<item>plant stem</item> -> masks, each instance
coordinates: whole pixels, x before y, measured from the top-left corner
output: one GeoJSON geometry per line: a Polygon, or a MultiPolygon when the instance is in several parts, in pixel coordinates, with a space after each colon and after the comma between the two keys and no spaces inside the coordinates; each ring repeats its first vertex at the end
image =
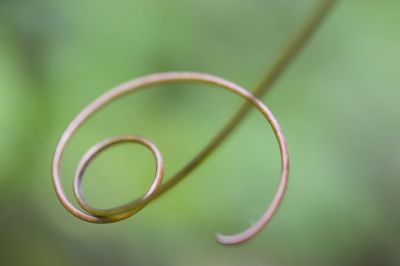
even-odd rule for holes
{"type": "MultiPolygon", "coordinates": [[[[287,68],[293,60],[307,43],[321,24],[322,21],[331,9],[336,0],[323,0],[318,6],[308,20],[295,36],[289,44],[278,57],[272,66],[254,92],[254,95],[258,97],[263,97],[266,93],[287,68]]],[[[193,159],[174,175],[154,194],[156,198],[167,191],[189,174],[198,166],[224,141],[233,131],[249,112],[251,109],[251,105],[246,102],[224,127],[193,159]]]]}

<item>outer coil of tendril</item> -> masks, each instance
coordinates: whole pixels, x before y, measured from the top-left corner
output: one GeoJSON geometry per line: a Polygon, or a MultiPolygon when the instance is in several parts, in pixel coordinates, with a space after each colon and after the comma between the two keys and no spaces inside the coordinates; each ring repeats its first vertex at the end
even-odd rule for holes
{"type": "Polygon", "coordinates": [[[119,221],[135,214],[153,200],[167,191],[179,181],[172,179],[162,185],[164,169],[162,156],[155,145],[150,141],[143,137],[132,135],[113,137],[104,140],[94,145],[82,158],[75,173],[74,182],[74,195],[82,210],[74,206],[65,194],[61,180],[60,166],[64,151],[70,139],[85,122],[100,109],[115,100],[129,93],[155,85],[176,82],[193,82],[209,84],[231,91],[245,99],[260,111],[272,127],[279,146],[281,159],[281,172],[279,185],[272,201],[264,213],[255,224],[239,234],[228,236],[217,234],[217,239],[220,243],[229,245],[241,243],[253,237],[268,223],[278,208],[286,191],[289,169],[289,162],[287,145],[281,128],[277,120],[265,104],[247,90],[231,82],[216,76],[193,72],[167,72],[154,74],[131,80],[112,89],[95,100],[79,113],[72,121],[62,135],[57,145],[52,164],[52,170],[53,184],[58,198],[64,207],[73,215],[85,221],[96,223],[107,223],[119,221]],[[84,199],[81,190],[81,181],[86,168],[96,155],[113,145],[124,142],[132,142],[142,144],[151,150],[156,160],[156,174],[152,184],[145,195],[129,203],[116,208],[99,210],[91,207],[84,199]]]}

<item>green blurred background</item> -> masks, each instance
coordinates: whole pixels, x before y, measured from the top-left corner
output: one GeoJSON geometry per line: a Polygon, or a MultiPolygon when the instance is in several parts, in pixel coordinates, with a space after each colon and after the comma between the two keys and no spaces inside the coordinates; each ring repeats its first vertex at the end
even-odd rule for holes
{"type": "MultiPolygon", "coordinates": [[[[340,1],[312,40],[264,100],[280,121],[286,135],[291,155],[291,177],[287,195],[276,217],[257,238],[239,247],[222,247],[213,240],[214,232],[233,233],[241,231],[258,218],[272,198],[279,176],[278,150],[272,132],[255,110],[216,152],[186,180],[134,217],[115,224],[93,225],[76,219],[63,209],[52,190],[50,167],[53,151],[59,137],[69,122],[84,106],[110,88],[122,82],[149,73],[174,70],[191,70],[215,74],[252,89],[288,41],[310,14],[318,1],[211,0],[191,1],[178,0],[108,1],[0,0],[0,11],[0,265],[335,265],[400,265],[400,162],[399,85],[400,63],[400,1],[340,1]]],[[[162,151],[166,162],[166,179],[192,158],[223,125],[243,102],[235,96],[212,87],[181,84],[141,91],[112,104],[82,128],[69,146],[63,164],[64,183],[70,196],[73,170],[86,149],[104,137],[126,133],[143,135],[154,141],[162,151]]],[[[117,146],[103,154],[89,167],[84,184],[84,191],[90,203],[98,207],[112,207],[140,196],[148,187],[155,170],[151,152],[138,145],[117,146]]]]}

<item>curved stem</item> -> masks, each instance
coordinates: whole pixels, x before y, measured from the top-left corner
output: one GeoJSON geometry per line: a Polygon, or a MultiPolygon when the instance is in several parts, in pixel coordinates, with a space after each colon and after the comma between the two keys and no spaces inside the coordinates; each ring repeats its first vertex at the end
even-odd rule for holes
{"type": "Polygon", "coordinates": [[[71,138],[84,123],[98,111],[115,100],[129,93],[154,85],[165,84],[173,82],[196,82],[214,85],[236,94],[249,102],[261,112],[272,128],[276,137],[279,147],[281,158],[281,172],[279,185],[271,203],[257,222],[241,233],[234,235],[218,235],[217,239],[223,244],[231,245],[244,242],[251,238],[265,226],[271,219],[282,201],[286,190],[289,172],[289,158],[287,146],[282,130],[277,120],[265,104],[247,90],[231,82],[212,75],[194,72],[166,72],[146,76],[126,82],[112,89],[96,99],[82,110],[72,121],[62,135],[56,149],[52,166],[54,187],[59,200],[70,213],[83,220],[95,223],[106,223],[119,221],[134,215],[154,199],[156,189],[161,185],[163,174],[163,168],[162,157],[156,146],[148,140],[142,137],[133,135],[112,137],[98,143],[88,150],[79,163],[74,180],[74,193],[78,202],[83,210],[76,208],[66,196],[61,180],[60,165],[66,146],[71,138]],[[126,141],[140,143],[151,149],[156,158],[156,176],[148,192],[139,199],[115,208],[107,209],[95,209],[86,203],[81,194],[81,181],[86,167],[97,154],[112,145],[126,141]]]}
{"type": "MultiPolygon", "coordinates": [[[[332,7],[336,0],[323,0],[300,31],[283,51],[274,63],[254,92],[255,97],[263,97],[292,61],[300,52],[326,16],[328,12],[332,7]]],[[[210,141],[208,145],[199,152],[193,159],[174,175],[156,192],[154,196],[157,197],[161,195],[170,189],[188,175],[204,161],[223,142],[233,131],[249,112],[251,109],[251,105],[246,102],[217,135],[210,141]]]]}
{"type": "Polygon", "coordinates": [[[221,244],[237,244],[249,240],[268,223],[278,208],[283,198],[287,184],[289,168],[287,145],[280,126],[274,116],[258,97],[262,97],[275,82],[305,45],[320,24],[333,4],[336,0],[324,0],[299,33],[277,59],[255,91],[254,95],[245,89],[233,83],[211,75],[192,72],[177,72],[161,73],[147,76],[129,81],[114,88],[101,96],[91,103],[74,118],[62,135],[56,148],[52,166],[53,178],[53,184],[59,199],[65,208],[77,217],[90,222],[99,223],[107,223],[122,220],[138,212],[154,199],[165,193],[194,170],[198,166],[226,139],[249,112],[252,104],[261,112],[271,125],[278,141],[281,155],[281,180],[272,202],[258,221],[249,228],[239,234],[227,236],[218,234],[217,239],[221,244]],[[77,209],[67,198],[62,185],[60,171],[60,163],[66,146],[70,138],[82,125],[86,121],[100,109],[114,100],[126,94],[148,86],[180,81],[193,81],[216,85],[233,92],[247,100],[247,101],[225,126],[211,141],[205,148],[167,182],[160,187],[163,172],[161,156],[155,146],[147,140],[137,136],[125,136],[108,139],[95,145],[83,158],[75,176],[75,193],[81,205],[87,212],[77,209]],[[99,210],[91,208],[80,195],[80,181],[85,168],[95,155],[111,145],[126,141],[139,142],[152,149],[157,159],[159,165],[155,181],[150,190],[144,197],[122,206],[107,210],[99,210]]]}

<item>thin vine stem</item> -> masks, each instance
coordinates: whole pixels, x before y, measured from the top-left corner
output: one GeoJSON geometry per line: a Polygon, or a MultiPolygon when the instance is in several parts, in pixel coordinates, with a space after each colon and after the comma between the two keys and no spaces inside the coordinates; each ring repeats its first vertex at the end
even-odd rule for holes
{"type": "Polygon", "coordinates": [[[53,184],[59,199],[65,208],[78,218],[95,223],[104,223],[115,222],[126,218],[138,212],[153,200],[162,195],[186,177],[217,149],[221,144],[234,130],[250,111],[251,106],[255,106],[264,116],[270,124],[275,134],[280,148],[281,160],[281,178],[273,200],[264,213],[257,222],[239,234],[231,235],[225,235],[217,234],[217,239],[220,243],[230,245],[242,243],[252,238],[269,222],[281,203],[286,190],[289,171],[289,159],[287,145],[281,128],[277,120],[272,113],[259,98],[265,95],[266,93],[283,73],[309,40],[336,1],[337,0],[323,0],[298,33],[278,57],[253,93],[233,83],[212,75],[193,72],[171,72],[155,74],[132,80],[122,84],[105,93],[90,104],[75,117],[61,137],[57,146],[52,165],[53,179],[53,184]],[[72,136],[83,124],[88,119],[104,106],[116,99],[126,94],[148,86],[173,82],[182,82],[185,81],[197,82],[216,85],[237,94],[247,100],[247,101],[214,138],[187,164],[164,184],[162,182],[164,170],[162,157],[156,146],[148,140],[139,136],[119,136],[107,139],[97,144],[86,153],[79,164],[74,180],[74,193],[79,204],[84,211],[77,209],[68,199],[63,189],[60,171],[60,163],[66,146],[72,136]],[[86,168],[95,156],[112,145],[126,142],[133,142],[141,144],[151,149],[156,159],[157,169],[153,183],[148,192],[142,197],[132,202],[115,208],[103,210],[93,208],[86,203],[81,192],[81,181],[86,168]]]}
{"type": "MultiPolygon", "coordinates": [[[[269,90],[278,78],[282,75],[289,65],[307,43],[321,24],[321,23],[333,6],[337,0],[323,0],[318,6],[308,20],[295,36],[289,44],[277,58],[270,69],[256,88],[253,94],[257,97],[263,97],[269,90]]],[[[170,189],[187,176],[195,169],[219,147],[228,136],[236,129],[240,122],[244,119],[251,109],[251,105],[247,101],[214,138],[187,164],[167,181],[159,190],[155,192],[154,197],[155,198],[160,196],[170,189]]]]}

